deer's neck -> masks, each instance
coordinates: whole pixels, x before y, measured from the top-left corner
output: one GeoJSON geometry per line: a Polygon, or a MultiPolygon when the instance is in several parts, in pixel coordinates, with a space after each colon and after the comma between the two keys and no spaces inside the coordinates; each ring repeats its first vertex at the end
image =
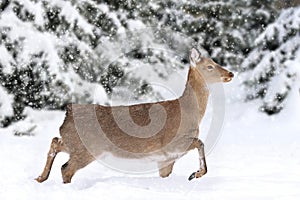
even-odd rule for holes
{"type": "Polygon", "coordinates": [[[209,91],[204,78],[198,70],[192,67],[190,67],[188,75],[188,79],[186,84],[185,89],[181,98],[186,102],[190,102],[190,104],[194,107],[195,113],[196,111],[199,115],[201,119],[203,115],[204,115],[208,101],[209,91]]]}

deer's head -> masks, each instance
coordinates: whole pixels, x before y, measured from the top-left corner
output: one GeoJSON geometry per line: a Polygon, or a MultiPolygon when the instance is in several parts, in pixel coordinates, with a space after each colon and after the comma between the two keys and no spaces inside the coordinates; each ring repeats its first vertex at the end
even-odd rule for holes
{"type": "Polygon", "coordinates": [[[207,83],[226,82],[227,82],[231,81],[234,76],[235,75],[231,72],[221,67],[219,64],[215,63],[212,59],[208,58],[202,57],[200,53],[197,49],[193,48],[190,53],[190,62],[191,66],[196,68],[202,75],[207,83]]]}

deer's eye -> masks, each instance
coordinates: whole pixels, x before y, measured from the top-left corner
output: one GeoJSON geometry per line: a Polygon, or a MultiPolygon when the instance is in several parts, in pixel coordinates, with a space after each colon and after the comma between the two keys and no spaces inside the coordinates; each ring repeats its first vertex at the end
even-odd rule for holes
{"type": "Polygon", "coordinates": [[[214,69],[215,67],[211,65],[210,65],[206,67],[208,68],[207,69],[210,71],[214,69]]]}

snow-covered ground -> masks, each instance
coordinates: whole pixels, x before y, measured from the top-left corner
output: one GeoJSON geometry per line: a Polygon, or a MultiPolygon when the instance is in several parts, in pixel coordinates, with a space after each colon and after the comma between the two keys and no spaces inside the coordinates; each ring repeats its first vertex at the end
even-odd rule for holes
{"type": "MultiPolygon", "coordinates": [[[[195,151],[189,153],[175,164],[173,172],[170,177],[163,179],[158,177],[158,173],[139,175],[125,174],[111,170],[97,162],[93,163],[76,173],[71,184],[62,184],[60,166],[66,162],[68,155],[63,153],[58,155],[48,180],[41,184],[33,180],[41,173],[44,166],[51,139],[59,135],[58,129],[64,117],[64,112],[53,111],[41,112],[28,110],[29,116],[26,120],[7,129],[0,129],[0,200],[13,199],[135,199],[242,199],[285,199],[300,199],[300,127],[299,123],[300,115],[300,99],[298,91],[293,91],[286,108],[280,115],[269,117],[257,111],[256,105],[233,102],[227,105],[225,122],[221,138],[211,153],[207,156],[208,172],[203,178],[187,181],[188,176],[198,168],[197,152],[195,151]],[[38,125],[31,131],[37,135],[17,137],[12,133],[25,131],[33,125],[38,125]]],[[[227,95],[234,91],[227,90],[227,95]]]]}

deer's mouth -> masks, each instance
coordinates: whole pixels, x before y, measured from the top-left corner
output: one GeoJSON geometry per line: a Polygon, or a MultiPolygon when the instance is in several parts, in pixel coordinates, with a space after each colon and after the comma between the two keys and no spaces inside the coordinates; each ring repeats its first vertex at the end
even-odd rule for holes
{"type": "Polygon", "coordinates": [[[225,82],[230,82],[234,76],[234,75],[231,71],[230,73],[229,71],[228,76],[224,77],[222,77],[222,81],[225,82]]]}
{"type": "Polygon", "coordinates": [[[229,82],[233,79],[230,77],[223,77],[222,80],[224,82],[229,82]]]}

